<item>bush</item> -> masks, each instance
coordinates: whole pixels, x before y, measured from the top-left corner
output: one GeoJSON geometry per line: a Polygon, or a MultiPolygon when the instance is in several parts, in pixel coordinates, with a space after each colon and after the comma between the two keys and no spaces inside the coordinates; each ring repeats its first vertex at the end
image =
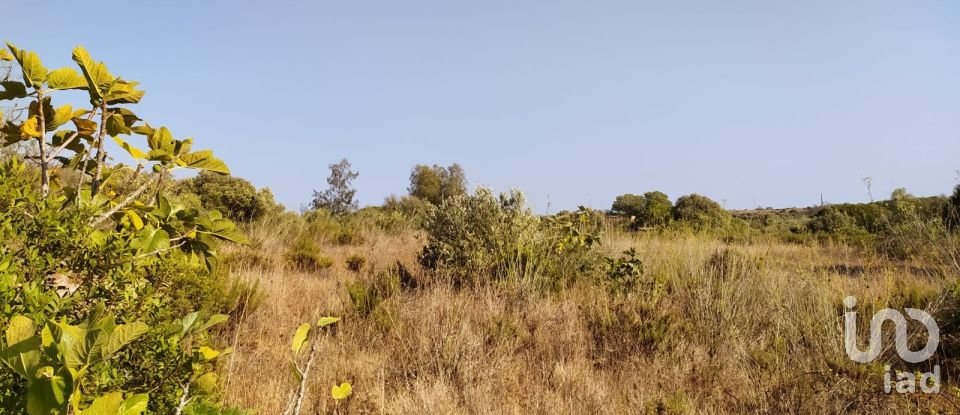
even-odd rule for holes
{"type": "Polygon", "coordinates": [[[489,189],[480,188],[472,195],[453,196],[428,215],[424,225],[427,235],[427,244],[420,256],[421,263],[426,267],[448,273],[458,282],[471,282],[482,276],[505,277],[522,264],[522,258],[531,248],[538,234],[539,220],[528,208],[523,193],[516,191],[496,197],[489,189]]]}
{"type": "Polygon", "coordinates": [[[630,228],[635,229],[645,227],[663,226],[669,223],[672,218],[672,213],[673,205],[666,194],[658,191],[652,191],[640,196],[632,194],[625,194],[617,197],[610,210],[615,213],[626,215],[631,217],[630,228]]]}
{"type": "Polygon", "coordinates": [[[420,199],[414,196],[404,196],[400,197],[394,196],[389,196],[384,200],[383,208],[386,213],[393,215],[400,215],[400,219],[409,224],[409,228],[418,229],[422,227],[426,217],[433,206],[430,202],[420,199]]]}
{"type": "Polygon", "coordinates": [[[333,265],[333,261],[328,257],[324,256],[318,244],[312,239],[305,236],[301,236],[288,251],[285,256],[287,261],[297,269],[306,272],[317,272],[325,270],[329,268],[333,265]]]}
{"type": "Polygon", "coordinates": [[[692,194],[678,198],[673,209],[673,218],[678,221],[690,225],[699,230],[714,228],[721,228],[727,225],[731,219],[731,215],[716,202],[709,198],[698,194],[692,194]]]}
{"type": "Polygon", "coordinates": [[[263,218],[266,214],[284,210],[274,200],[272,193],[266,188],[259,190],[245,179],[205,172],[201,172],[198,176],[181,181],[173,187],[173,193],[181,198],[188,198],[192,195],[196,195],[204,209],[220,211],[223,215],[233,220],[243,222],[251,222],[263,218]]]}

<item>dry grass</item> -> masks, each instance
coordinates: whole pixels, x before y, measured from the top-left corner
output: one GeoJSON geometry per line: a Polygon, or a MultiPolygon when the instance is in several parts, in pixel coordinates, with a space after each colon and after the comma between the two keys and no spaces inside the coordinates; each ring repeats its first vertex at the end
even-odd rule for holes
{"type": "MultiPolygon", "coordinates": [[[[335,334],[321,339],[319,364],[311,379],[305,413],[466,413],[489,414],[554,413],[876,413],[923,408],[954,409],[950,394],[906,398],[883,394],[879,366],[853,365],[843,351],[841,298],[852,294],[877,307],[905,299],[921,299],[944,288],[943,281],[850,250],[770,243],[730,246],[712,238],[692,236],[662,237],[611,232],[602,248],[611,255],[635,246],[642,255],[649,278],[664,282],[661,288],[617,297],[587,280],[559,293],[535,293],[518,284],[492,283],[469,289],[456,289],[441,282],[432,282],[414,263],[422,242],[411,232],[393,236],[367,230],[360,246],[323,245],[325,253],[336,260],[333,268],[314,274],[286,271],[280,263],[245,263],[234,270],[238,279],[258,279],[267,296],[266,303],[243,321],[226,381],[226,400],[233,405],[255,409],[262,414],[280,414],[295,387],[288,357],[290,336],[298,325],[322,315],[344,316],[335,334]],[[398,261],[408,267],[420,283],[419,288],[394,290],[367,315],[353,308],[345,286],[358,280],[369,283],[398,261]],[[354,384],[354,396],[338,408],[329,397],[329,386],[347,380],[354,384]],[[360,274],[346,270],[345,259],[355,253],[368,258],[360,274]]],[[[251,230],[258,256],[281,258],[283,243],[295,233],[275,224],[251,230]]]]}

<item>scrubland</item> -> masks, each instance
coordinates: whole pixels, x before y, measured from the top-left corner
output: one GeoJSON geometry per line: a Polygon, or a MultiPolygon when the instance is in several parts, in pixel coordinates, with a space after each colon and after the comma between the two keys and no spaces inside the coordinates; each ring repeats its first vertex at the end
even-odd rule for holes
{"type": "MultiPolygon", "coordinates": [[[[303,221],[278,219],[249,227],[252,246],[229,251],[234,278],[260,285],[262,304],[243,318],[233,335],[236,351],[228,365],[225,392],[228,404],[279,414],[296,384],[288,372],[290,335],[300,323],[322,315],[344,316],[334,336],[323,337],[319,363],[309,385],[313,397],[307,410],[350,413],[866,413],[927,410],[956,411],[957,394],[946,385],[939,395],[884,394],[881,362],[864,366],[850,361],[843,347],[842,298],[853,294],[859,299],[863,328],[874,310],[884,307],[945,308],[943,293],[955,284],[956,267],[947,262],[894,260],[840,244],[792,244],[769,238],[730,243],[722,235],[686,232],[632,232],[607,224],[599,250],[610,257],[634,247],[643,263],[643,283],[633,292],[613,293],[593,278],[582,278],[561,290],[542,291],[523,281],[497,280],[461,287],[421,267],[416,259],[426,241],[422,231],[410,229],[388,232],[374,226],[358,226],[352,243],[342,244],[325,234],[312,234],[303,221]],[[332,264],[328,269],[298,270],[283,261],[287,245],[302,234],[314,239],[332,264]],[[374,287],[407,272],[411,281],[378,292],[372,304],[350,298],[351,287],[374,287]],[[345,378],[353,383],[355,395],[341,407],[326,397],[329,387],[345,378]],[[346,258],[359,255],[368,260],[359,272],[347,270],[346,258]]],[[[939,363],[948,379],[956,369],[947,355],[939,363]]],[[[886,353],[883,358],[893,362],[897,355],[886,353]]]]}

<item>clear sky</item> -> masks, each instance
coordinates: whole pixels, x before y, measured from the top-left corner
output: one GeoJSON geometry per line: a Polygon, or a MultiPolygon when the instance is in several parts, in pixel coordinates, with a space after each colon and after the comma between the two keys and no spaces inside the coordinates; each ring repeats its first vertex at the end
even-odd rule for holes
{"type": "Polygon", "coordinates": [[[324,188],[328,165],[346,156],[361,174],[355,183],[362,204],[378,204],[389,193],[404,194],[410,169],[416,163],[462,163],[472,185],[524,189],[536,210],[570,208],[583,204],[606,209],[617,194],[662,190],[673,198],[695,191],[726,202],[727,208],[818,204],[821,192],[828,202],[867,200],[863,177],[872,176],[874,193],[883,197],[901,185],[919,196],[950,192],[960,168],[960,2],[909,0],[675,1],[529,0],[147,1],[89,3],[7,0],[0,37],[39,52],[48,68],[70,65],[70,48],[81,43],[116,74],[140,81],[147,94],[137,111],[155,125],[168,125],[177,136],[195,136],[198,146],[213,148],[238,175],[271,189],[286,206],[296,209],[310,199],[312,188],[324,188]]]}

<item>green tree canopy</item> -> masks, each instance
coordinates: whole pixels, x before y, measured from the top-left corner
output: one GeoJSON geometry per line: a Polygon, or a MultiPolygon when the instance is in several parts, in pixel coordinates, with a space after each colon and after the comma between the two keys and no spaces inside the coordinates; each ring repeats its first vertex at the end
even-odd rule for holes
{"type": "Polygon", "coordinates": [[[673,209],[673,215],[674,219],[681,222],[688,223],[698,228],[717,227],[721,227],[727,224],[732,216],[718,203],[708,197],[697,194],[690,194],[677,199],[676,203],[673,209]]]}
{"type": "Polygon", "coordinates": [[[631,216],[632,218],[631,227],[636,228],[642,227],[663,226],[671,221],[673,204],[665,193],[657,191],[651,191],[642,195],[626,194],[617,197],[611,209],[614,213],[618,213],[631,216]]]}
{"type": "Polygon", "coordinates": [[[439,205],[446,199],[455,196],[467,194],[467,182],[464,170],[459,164],[455,163],[447,167],[436,165],[431,166],[418,165],[413,168],[410,175],[410,186],[408,190],[410,195],[429,202],[435,205],[439,205]]]}
{"type": "Polygon", "coordinates": [[[274,200],[272,192],[266,188],[258,190],[253,184],[242,178],[205,172],[201,172],[198,176],[180,182],[173,189],[176,194],[185,192],[194,194],[198,197],[203,208],[210,210],[216,210],[232,220],[243,222],[251,222],[259,219],[269,212],[283,209],[274,200]]]}

